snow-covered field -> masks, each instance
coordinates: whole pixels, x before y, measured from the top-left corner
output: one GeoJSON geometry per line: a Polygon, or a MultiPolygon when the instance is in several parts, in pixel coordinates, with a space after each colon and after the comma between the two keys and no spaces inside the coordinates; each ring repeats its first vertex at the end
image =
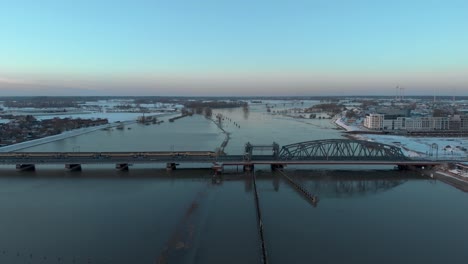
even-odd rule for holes
{"type": "Polygon", "coordinates": [[[358,119],[353,122],[349,122],[349,120],[344,116],[346,112],[341,112],[343,113],[338,114],[332,119],[335,124],[347,131],[368,131],[368,129],[367,128],[363,126],[363,120],[362,118],[358,119]]]}
{"type": "Polygon", "coordinates": [[[354,138],[365,140],[383,143],[403,148],[405,154],[411,157],[428,158],[451,159],[467,159],[468,139],[466,138],[448,138],[426,137],[411,137],[391,135],[358,134],[360,135],[353,135],[354,138]],[[437,146],[437,150],[431,147],[434,142],[437,146]]]}
{"type": "MultiPolygon", "coordinates": [[[[95,112],[93,113],[86,113],[66,115],[53,115],[35,116],[37,120],[42,120],[54,118],[54,117],[65,118],[69,117],[70,118],[92,119],[103,118],[107,118],[110,124],[119,121],[123,122],[126,121],[135,121],[138,117],[144,115],[141,113],[131,113],[125,112],[119,113],[111,112],[113,113],[95,112]]],[[[163,113],[151,113],[145,115],[153,116],[165,114],[163,113]]]]}
{"type": "Polygon", "coordinates": [[[466,172],[461,170],[455,169],[451,170],[447,170],[450,172],[466,178],[468,179],[468,172],[466,172]]]}
{"type": "Polygon", "coordinates": [[[365,129],[359,126],[355,125],[350,125],[346,124],[344,119],[342,118],[337,118],[334,123],[341,127],[347,131],[360,131],[365,130],[365,129]]]}
{"type": "MultiPolygon", "coordinates": [[[[111,124],[118,121],[122,122],[127,121],[134,121],[138,117],[143,115],[143,113],[130,111],[120,110],[114,107],[122,105],[132,105],[136,110],[136,106],[147,107],[151,113],[145,115],[153,116],[166,114],[169,111],[174,111],[183,107],[182,105],[168,104],[164,103],[146,104],[140,104],[138,105],[133,103],[133,99],[111,99],[109,100],[102,100],[90,102],[87,102],[81,105],[81,108],[54,108],[55,109],[47,108],[22,108],[6,107],[0,103],[0,108],[3,108],[7,113],[15,115],[32,115],[39,120],[51,119],[56,117],[61,118],[77,118],[88,119],[107,118],[111,124]],[[55,113],[48,113],[52,110],[59,111],[55,113]],[[60,112],[64,109],[68,112],[60,112]]],[[[2,121],[0,123],[7,123],[9,120],[2,121]]]]}
{"type": "MultiPolygon", "coordinates": [[[[396,146],[402,148],[405,155],[412,157],[433,159],[437,158],[442,159],[467,159],[468,155],[468,138],[452,138],[430,137],[412,137],[393,135],[365,134],[357,134],[352,136],[354,138],[363,140],[372,141],[396,146]],[[436,148],[431,147],[435,142],[436,148]]],[[[352,124],[347,124],[345,118],[337,117],[334,123],[348,131],[365,131],[366,129],[356,123],[352,124]]]]}

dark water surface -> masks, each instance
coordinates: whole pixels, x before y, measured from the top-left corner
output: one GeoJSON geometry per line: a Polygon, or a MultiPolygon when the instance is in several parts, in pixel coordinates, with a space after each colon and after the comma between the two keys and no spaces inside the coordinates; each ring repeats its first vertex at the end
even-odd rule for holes
{"type": "Polygon", "coordinates": [[[74,263],[118,263],[153,263],[157,261],[173,263],[217,263],[226,261],[234,263],[254,263],[259,260],[257,228],[252,194],[245,191],[245,185],[242,180],[231,181],[216,185],[211,183],[210,171],[180,171],[167,175],[166,171],[150,171],[141,170],[123,175],[118,173],[111,173],[107,170],[78,173],[62,173],[44,170],[33,173],[19,173],[2,169],[1,174],[6,176],[0,177],[0,210],[2,214],[0,221],[0,263],[74,263]]]}
{"type": "MultiPolygon", "coordinates": [[[[55,170],[44,170],[31,173],[20,173],[5,169],[0,171],[0,210],[2,214],[0,221],[0,263],[262,263],[251,175],[228,173],[218,183],[212,182],[210,170],[181,170],[169,173],[165,171],[144,169],[123,173],[95,170],[79,173],[68,173],[55,170]]],[[[463,263],[468,256],[464,241],[468,234],[468,229],[464,228],[468,219],[466,194],[445,184],[413,173],[380,170],[366,171],[316,171],[286,170],[287,174],[321,198],[316,208],[279,175],[260,169],[256,174],[264,227],[269,263],[377,263],[463,263]]]]}
{"type": "MultiPolygon", "coordinates": [[[[0,167],[0,263],[257,263],[261,263],[261,250],[252,180],[252,176],[233,171],[224,174],[219,182],[213,182],[211,170],[177,170],[171,173],[157,168],[165,165],[135,165],[127,172],[115,172],[112,165],[92,166],[84,164],[82,172],[73,173],[64,171],[63,166],[37,166],[37,172],[17,172],[10,166],[0,167]]],[[[265,240],[269,263],[465,263],[468,258],[465,241],[468,236],[468,195],[441,182],[426,178],[416,173],[395,171],[390,167],[318,167],[302,168],[288,167],[285,173],[321,199],[315,206],[307,200],[280,175],[271,172],[269,168],[258,166],[255,172],[263,220],[265,240]]],[[[99,131],[30,148],[23,151],[135,151],[158,150],[215,150],[227,136],[212,122],[199,115],[157,125],[132,125],[123,130],[99,131]]],[[[231,136],[225,151],[231,154],[242,154],[244,145],[248,141],[254,144],[270,144],[274,141],[282,145],[303,141],[341,137],[341,133],[327,120],[295,119],[267,114],[263,103],[246,110],[238,109],[214,110],[215,114],[220,113],[227,117],[222,126],[231,136]]],[[[285,105],[279,102],[274,109],[280,110],[285,105]]]]}
{"type": "Polygon", "coordinates": [[[315,208],[305,201],[294,188],[287,184],[281,185],[278,191],[268,181],[259,181],[266,238],[271,263],[465,263],[468,256],[466,244],[468,213],[466,209],[468,205],[467,194],[443,183],[406,172],[380,171],[354,171],[350,172],[330,171],[328,172],[287,172],[312,192],[319,195],[320,201],[315,208]]]}

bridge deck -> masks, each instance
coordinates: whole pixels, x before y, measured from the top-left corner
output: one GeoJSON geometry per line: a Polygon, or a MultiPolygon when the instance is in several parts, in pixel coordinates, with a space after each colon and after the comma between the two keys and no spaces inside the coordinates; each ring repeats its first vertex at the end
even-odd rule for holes
{"type": "Polygon", "coordinates": [[[409,159],[399,160],[391,160],[379,158],[369,158],[365,159],[356,157],[314,157],[291,159],[274,158],[272,155],[254,155],[247,159],[242,155],[224,155],[218,156],[215,152],[205,151],[188,151],[184,152],[28,152],[0,153],[0,164],[67,164],[71,163],[82,164],[108,164],[127,163],[131,164],[172,163],[217,163],[223,166],[248,165],[256,164],[261,165],[279,164],[284,165],[329,165],[333,164],[350,165],[437,165],[448,161],[420,160],[409,159]]]}

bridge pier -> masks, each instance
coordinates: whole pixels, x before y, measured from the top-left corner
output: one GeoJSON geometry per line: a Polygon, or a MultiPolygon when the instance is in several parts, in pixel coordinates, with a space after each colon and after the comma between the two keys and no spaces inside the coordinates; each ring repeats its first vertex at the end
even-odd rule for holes
{"type": "Polygon", "coordinates": [[[116,164],[115,167],[117,170],[122,171],[128,171],[129,169],[129,164],[127,163],[119,163],[121,164],[116,164]]]}
{"type": "Polygon", "coordinates": [[[219,175],[223,173],[223,170],[224,168],[222,164],[214,164],[212,167],[214,174],[215,175],[219,175]]]}
{"type": "Polygon", "coordinates": [[[171,171],[176,169],[177,164],[175,163],[167,163],[166,166],[166,170],[171,171]]]}
{"type": "Polygon", "coordinates": [[[17,164],[16,166],[16,170],[21,171],[35,171],[35,164],[17,164]]]}
{"type": "Polygon", "coordinates": [[[65,164],[65,168],[69,171],[81,171],[82,169],[81,164],[65,164]]]}
{"type": "Polygon", "coordinates": [[[243,171],[245,172],[249,172],[254,171],[254,164],[245,164],[243,167],[243,171]]]}
{"type": "Polygon", "coordinates": [[[424,170],[428,170],[433,169],[434,165],[398,165],[398,169],[401,170],[408,170],[415,171],[424,170]]]}
{"type": "Polygon", "coordinates": [[[405,165],[398,165],[397,168],[398,166],[398,170],[409,170],[409,166],[405,165]]]}
{"type": "Polygon", "coordinates": [[[271,170],[274,171],[278,171],[276,170],[282,171],[284,169],[284,165],[282,164],[271,164],[271,170]]]}

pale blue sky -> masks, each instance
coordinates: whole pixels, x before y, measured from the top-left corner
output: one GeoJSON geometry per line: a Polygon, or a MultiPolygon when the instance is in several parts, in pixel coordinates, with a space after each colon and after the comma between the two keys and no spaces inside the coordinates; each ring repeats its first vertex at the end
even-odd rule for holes
{"type": "Polygon", "coordinates": [[[318,0],[296,1],[291,0],[225,1],[220,0],[204,1],[83,0],[77,1],[42,1],[0,0],[0,94],[25,93],[164,95],[244,95],[288,94],[297,95],[350,94],[392,94],[396,84],[406,87],[408,93],[423,94],[434,89],[468,94],[468,1],[393,0],[389,1],[318,0]]]}

